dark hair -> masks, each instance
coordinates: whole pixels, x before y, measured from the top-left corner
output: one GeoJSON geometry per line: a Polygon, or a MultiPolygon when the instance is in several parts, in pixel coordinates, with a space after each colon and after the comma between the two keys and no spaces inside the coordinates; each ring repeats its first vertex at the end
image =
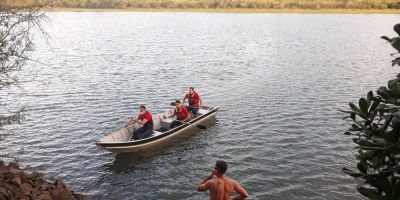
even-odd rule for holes
{"type": "Polygon", "coordinates": [[[180,100],[176,100],[175,103],[181,103],[180,100]]]}
{"type": "Polygon", "coordinates": [[[226,162],[221,160],[218,160],[217,162],[216,160],[215,169],[222,174],[226,174],[225,173],[227,170],[228,166],[226,162]]]}
{"type": "Polygon", "coordinates": [[[194,90],[194,88],[193,87],[189,87],[190,90],[194,90]]]}
{"type": "Polygon", "coordinates": [[[145,109],[147,108],[143,105],[141,105],[140,108],[145,109]]]}

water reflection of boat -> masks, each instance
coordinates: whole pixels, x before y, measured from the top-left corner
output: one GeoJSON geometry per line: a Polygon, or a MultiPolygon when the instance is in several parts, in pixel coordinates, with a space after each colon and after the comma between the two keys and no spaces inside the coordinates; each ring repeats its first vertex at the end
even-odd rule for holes
{"type": "Polygon", "coordinates": [[[138,166],[140,164],[146,163],[144,161],[148,160],[152,158],[153,158],[156,153],[151,151],[149,152],[140,152],[140,154],[136,153],[137,152],[122,153],[116,154],[115,157],[114,161],[103,166],[105,170],[105,171],[112,172],[112,174],[126,173],[130,172],[134,172],[138,170],[140,170],[138,166]]]}
{"type": "Polygon", "coordinates": [[[159,146],[166,143],[172,139],[182,136],[190,134],[195,129],[204,125],[210,120],[215,119],[216,112],[217,112],[219,108],[213,107],[202,106],[199,110],[196,116],[192,116],[189,122],[183,124],[172,129],[169,128],[174,118],[167,118],[164,116],[168,116],[171,114],[172,110],[153,116],[154,130],[150,137],[139,140],[131,140],[133,133],[137,127],[135,126],[131,126],[127,128],[122,128],[115,132],[109,134],[103,137],[96,142],[96,145],[108,151],[115,152],[130,152],[152,148],[159,146]]]}

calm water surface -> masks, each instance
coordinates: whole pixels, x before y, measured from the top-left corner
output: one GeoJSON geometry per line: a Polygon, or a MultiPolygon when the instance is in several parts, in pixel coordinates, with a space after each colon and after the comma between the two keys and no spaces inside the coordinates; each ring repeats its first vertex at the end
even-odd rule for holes
{"type": "Polygon", "coordinates": [[[207,193],[196,192],[195,185],[207,176],[216,159],[225,159],[230,165],[227,176],[235,178],[248,189],[252,199],[363,199],[355,190],[356,181],[341,172],[341,167],[353,165],[354,145],[342,133],[346,127],[337,110],[345,108],[348,103],[385,84],[399,70],[390,66],[392,49],[379,37],[384,34],[393,35],[392,26],[399,21],[399,15],[333,15],[305,14],[224,14],[202,13],[76,13],[61,12],[51,14],[47,29],[50,36],[48,43],[36,36],[37,50],[32,57],[48,65],[31,64],[25,69],[42,81],[24,85],[24,91],[14,89],[2,93],[2,101],[18,99],[14,105],[30,104],[30,116],[19,126],[6,127],[15,134],[3,137],[1,154],[11,153],[32,170],[37,170],[63,179],[78,192],[87,194],[94,199],[207,199],[207,193]],[[135,154],[115,154],[103,152],[93,144],[98,138],[122,126],[137,112],[136,107],[144,103],[155,113],[166,110],[170,101],[182,97],[189,86],[194,86],[202,96],[206,104],[221,107],[215,124],[189,138],[179,140],[157,151],[135,154]]]}

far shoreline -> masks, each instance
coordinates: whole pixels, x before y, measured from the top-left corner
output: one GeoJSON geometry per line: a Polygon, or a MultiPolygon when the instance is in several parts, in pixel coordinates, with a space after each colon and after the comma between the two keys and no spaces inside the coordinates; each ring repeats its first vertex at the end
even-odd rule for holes
{"type": "Polygon", "coordinates": [[[54,12],[188,12],[211,13],[267,13],[280,13],[319,14],[400,14],[400,9],[263,9],[241,8],[55,8],[50,10],[54,12]]]}

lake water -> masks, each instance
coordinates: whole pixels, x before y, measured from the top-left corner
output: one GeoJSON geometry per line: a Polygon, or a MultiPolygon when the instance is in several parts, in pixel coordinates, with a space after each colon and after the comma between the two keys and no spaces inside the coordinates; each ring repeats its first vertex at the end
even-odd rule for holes
{"type": "Polygon", "coordinates": [[[21,125],[8,126],[4,132],[13,132],[1,141],[1,154],[10,153],[31,170],[37,170],[53,176],[63,178],[73,189],[94,199],[208,199],[208,194],[196,192],[196,184],[208,176],[217,158],[226,160],[229,165],[227,176],[238,180],[249,192],[251,199],[272,199],[276,200],[297,199],[362,199],[355,189],[357,182],[341,172],[341,167],[354,165],[354,152],[351,138],[342,135],[347,126],[338,110],[346,108],[348,102],[356,101],[370,90],[375,90],[397,74],[400,69],[391,67],[391,53],[396,52],[379,36],[384,35],[394,36],[393,25],[399,21],[399,15],[294,14],[232,14],[210,13],[79,13],[60,12],[50,14],[50,21],[46,26],[50,37],[47,44],[41,37],[35,37],[36,51],[32,56],[45,64],[30,64],[26,69],[37,81],[24,85],[23,90],[13,89],[1,93],[3,101],[12,101],[9,106],[30,104],[30,114],[21,125]],[[136,154],[115,154],[104,152],[95,146],[94,141],[124,125],[132,115],[137,115],[137,105],[146,104],[154,114],[169,108],[170,101],[182,97],[190,85],[196,88],[206,104],[220,107],[216,123],[188,138],[179,140],[161,150],[136,154]]]}

